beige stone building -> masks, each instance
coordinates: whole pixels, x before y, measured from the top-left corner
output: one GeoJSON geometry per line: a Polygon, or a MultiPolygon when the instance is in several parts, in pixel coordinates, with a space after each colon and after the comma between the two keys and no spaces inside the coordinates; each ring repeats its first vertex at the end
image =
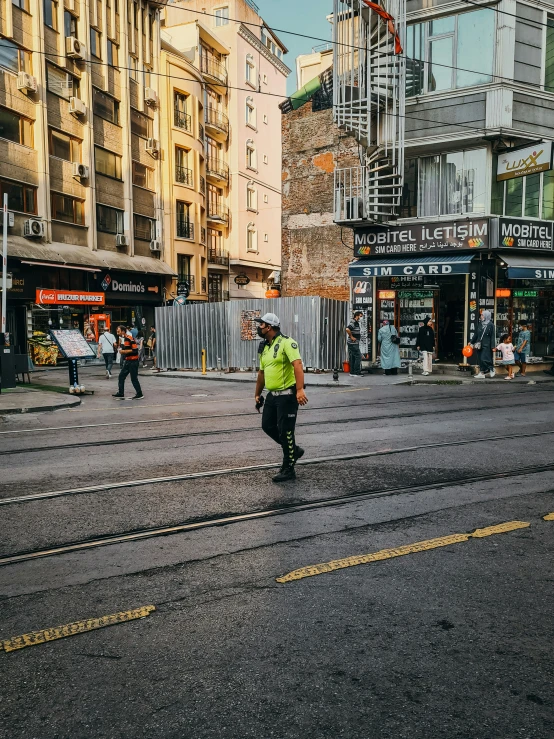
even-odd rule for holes
{"type": "Polygon", "coordinates": [[[33,333],[53,327],[78,328],[96,336],[101,325],[123,322],[146,328],[153,321],[155,305],[161,305],[172,279],[172,268],[164,261],[162,224],[162,161],[159,144],[159,116],[160,4],[143,0],[16,0],[0,3],[0,189],[9,196],[8,267],[14,282],[8,294],[8,327],[19,350],[24,352],[33,333]]]}

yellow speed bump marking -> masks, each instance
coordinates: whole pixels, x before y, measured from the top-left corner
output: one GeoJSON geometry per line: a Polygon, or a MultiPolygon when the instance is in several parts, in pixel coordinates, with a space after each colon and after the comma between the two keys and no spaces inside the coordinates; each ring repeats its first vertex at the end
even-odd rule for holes
{"type": "Polygon", "coordinates": [[[136,609],[105,616],[98,618],[79,621],[68,624],[17,636],[0,642],[0,649],[9,652],[78,634],[121,623],[146,617],[155,610],[155,605],[149,605],[136,609]]]}
{"type": "Polygon", "coordinates": [[[554,521],[554,513],[549,513],[543,517],[543,520],[548,521],[554,521]]]}
{"type": "Polygon", "coordinates": [[[385,560],[418,552],[431,550],[467,541],[471,538],[480,538],[524,528],[529,527],[531,523],[519,521],[513,521],[477,530],[472,533],[455,534],[419,542],[391,549],[386,549],[371,553],[344,558],[301,568],[275,579],[280,583],[285,583],[349,567],[385,560]]]}

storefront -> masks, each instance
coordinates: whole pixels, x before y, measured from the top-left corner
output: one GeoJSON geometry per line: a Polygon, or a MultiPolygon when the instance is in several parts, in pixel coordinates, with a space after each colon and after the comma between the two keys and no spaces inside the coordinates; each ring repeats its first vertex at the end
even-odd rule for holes
{"type": "Polygon", "coordinates": [[[499,332],[517,332],[518,321],[527,320],[531,325],[532,338],[531,353],[547,357],[554,352],[554,262],[552,222],[528,221],[517,219],[492,218],[447,222],[407,224],[395,227],[368,227],[354,232],[355,256],[362,258],[350,265],[352,308],[364,310],[367,341],[361,349],[371,357],[376,357],[376,334],[384,318],[395,324],[399,332],[401,359],[417,359],[416,336],[424,318],[430,316],[435,324],[437,357],[455,363],[463,361],[461,350],[476,330],[480,311],[487,309],[492,312],[499,332]]]}

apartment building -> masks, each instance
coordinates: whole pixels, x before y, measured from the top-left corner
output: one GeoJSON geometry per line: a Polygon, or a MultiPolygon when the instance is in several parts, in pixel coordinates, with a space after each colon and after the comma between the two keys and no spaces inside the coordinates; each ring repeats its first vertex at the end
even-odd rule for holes
{"type": "Polygon", "coordinates": [[[29,338],[52,327],[78,328],[93,337],[103,325],[124,322],[143,327],[153,321],[155,306],[162,304],[173,271],[163,260],[161,185],[162,181],[159,136],[158,66],[160,57],[159,6],[156,2],[113,0],[20,0],[0,4],[0,188],[8,197],[8,269],[13,276],[8,296],[8,329],[17,348],[24,352],[29,338]]]}
{"type": "MultiPolygon", "coordinates": [[[[206,188],[205,205],[194,212],[201,230],[205,217],[206,240],[206,274],[200,272],[202,262],[194,261],[195,281],[207,275],[207,297],[211,300],[230,298],[264,297],[267,289],[280,285],[281,221],[281,130],[278,104],[285,95],[286,78],[290,71],[282,60],[286,48],[263,22],[252,0],[231,0],[227,2],[182,0],[165,7],[163,41],[190,60],[202,76],[203,99],[189,102],[202,108],[204,119],[204,160],[206,188]]],[[[206,299],[199,289],[191,299],[206,299]]],[[[177,248],[183,254],[186,248],[176,239],[177,248]]],[[[192,246],[188,256],[195,258],[192,246]]],[[[197,247],[205,246],[197,238],[197,247]]]]}

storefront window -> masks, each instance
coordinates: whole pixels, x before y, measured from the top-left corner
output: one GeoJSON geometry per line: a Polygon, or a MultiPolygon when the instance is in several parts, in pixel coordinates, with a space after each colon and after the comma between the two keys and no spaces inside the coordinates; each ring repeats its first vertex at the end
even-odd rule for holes
{"type": "Polygon", "coordinates": [[[427,157],[419,160],[419,183],[418,216],[431,216],[453,214],[457,215],[467,213],[486,213],[486,149],[477,149],[427,157]]]}

